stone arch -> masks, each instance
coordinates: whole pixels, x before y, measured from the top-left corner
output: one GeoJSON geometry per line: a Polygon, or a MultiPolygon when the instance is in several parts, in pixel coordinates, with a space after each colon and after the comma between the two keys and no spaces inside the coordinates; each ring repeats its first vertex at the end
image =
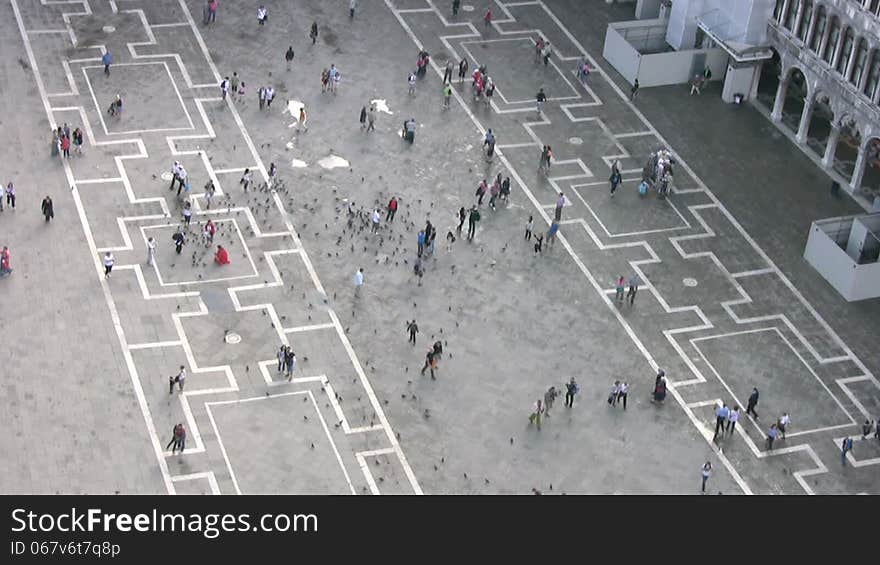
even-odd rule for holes
{"type": "Polygon", "coordinates": [[[832,130],[832,126],[835,122],[835,116],[840,114],[836,109],[835,99],[828,93],[818,89],[811,99],[811,110],[807,118],[808,122],[805,126],[803,141],[807,146],[817,157],[822,158],[825,153],[827,143],[832,130]]]}
{"type": "Polygon", "coordinates": [[[805,72],[799,66],[792,66],[788,71],[781,87],[785,88],[784,99],[782,106],[780,118],[783,124],[795,133],[798,131],[805,107],[810,98],[811,92],[811,84],[805,72]]]}
{"type": "Polygon", "coordinates": [[[843,113],[837,121],[838,131],[836,145],[833,151],[833,156],[829,164],[831,168],[845,178],[852,178],[855,171],[859,152],[864,142],[862,134],[863,126],[850,113],[843,113]]]}
{"type": "Polygon", "coordinates": [[[756,95],[756,101],[765,106],[768,110],[772,110],[777,92],[780,85],[781,77],[785,76],[785,68],[783,60],[776,48],[770,47],[773,54],[771,58],[763,62],[761,67],[756,95]]]}

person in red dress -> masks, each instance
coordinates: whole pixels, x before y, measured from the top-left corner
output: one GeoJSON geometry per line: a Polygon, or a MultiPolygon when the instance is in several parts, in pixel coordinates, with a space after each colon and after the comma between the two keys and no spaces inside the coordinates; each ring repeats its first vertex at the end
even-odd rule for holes
{"type": "Polygon", "coordinates": [[[229,256],[227,250],[220,245],[217,246],[217,251],[214,258],[215,262],[219,265],[226,265],[230,263],[229,256]]]}

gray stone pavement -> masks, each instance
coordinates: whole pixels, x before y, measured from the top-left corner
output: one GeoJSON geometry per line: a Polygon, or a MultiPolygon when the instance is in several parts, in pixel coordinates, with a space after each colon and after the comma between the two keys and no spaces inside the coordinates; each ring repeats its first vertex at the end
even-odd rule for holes
{"type": "MultiPolygon", "coordinates": [[[[834,442],[871,403],[878,389],[859,358],[816,317],[810,299],[800,300],[726,208],[687,167],[679,167],[673,197],[638,199],[629,180],[614,201],[607,198],[607,160],[618,154],[626,169],[638,169],[660,140],[599,72],[585,91],[568,70],[581,47],[542,3],[498,8],[494,28],[482,29],[481,8],[461,14],[477,28],[444,23],[446,9],[425,0],[372,3],[349,22],[346,10],[315,1],[282,10],[270,2],[270,23],[260,30],[249,6],[223,5],[216,24],[192,26],[186,8],[198,21],[202,2],[121,0],[87,3],[93,14],[70,18],[80,48],[71,48],[67,33],[29,33],[30,52],[21,65],[19,87],[54,107],[54,120],[89,124],[86,155],[62,166],[48,157],[47,141],[24,131],[46,117],[37,103],[21,112],[19,144],[34,148],[6,166],[31,162],[43,183],[56,185],[56,217],[70,223],[66,241],[79,238],[75,216],[88,220],[86,246],[56,246],[51,250],[82,266],[77,283],[89,315],[63,318],[83,325],[83,346],[95,361],[113,358],[121,389],[81,388],[61,398],[49,382],[32,387],[38,405],[28,430],[11,410],[7,427],[21,432],[12,448],[37,438],[57,446],[48,457],[66,459],[102,449],[104,435],[69,443],[44,406],[55,401],[71,417],[88,401],[100,406],[98,427],[128,430],[143,443],[114,444],[119,472],[81,488],[106,493],[125,476],[124,492],[495,493],[559,492],[696,493],[702,461],[714,461],[712,488],[728,493],[877,492],[874,443],[858,442],[853,466],[841,472],[834,442]],[[489,64],[500,94],[490,109],[472,103],[465,83],[448,111],[441,110],[440,76],[431,68],[410,99],[404,79],[415,63],[416,41],[441,65],[449,54],[465,53],[489,64]],[[723,453],[711,445],[712,402],[744,397],[768,362],[760,413],[792,412],[794,426],[780,450],[765,452],[759,427],[744,422],[737,437],[722,440],[723,453]],[[181,206],[161,176],[177,158],[193,178],[194,225],[214,218],[233,261],[226,267],[211,266],[210,250],[197,247],[198,226],[181,256],[174,255],[169,238],[181,206]],[[445,238],[459,206],[471,205],[478,180],[499,173],[512,176],[512,203],[493,212],[485,207],[475,243],[459,239],[447,253],[445,238]],[[542,230],[559,189],[569,197],[559,243],[540,257],[521,238],[528,214],[542,230]],[[583,387],[572,410],[557,403],[540,432],[527,424],[531,404],[552,383],[558,387],[573,374],[583,387]],[[438,228],[438,244],[421,287],[411,276],[416,233],[427,216],[438,228]],[[372,236],[359,218],[347,225],[346,206],[382,209],[392,193],[402,201],[396,220],[372,236]],[[616,276],[635,271],[647,281],[633,308],[616,306],[606,298],[616,276]],[[557,47],[553,67],[535,69],[525,40],[538,27],[557,47]],[[279,190],[242,192],[238,179],[247,166],[261,183],[268,163],[279,165],[279,190]],[[281,340],[293,344],[300,361],[292,384],[276,373],[274,355],[281,340]],[[647,402],[655,367],[666,367],[674,387],[664,407],[647,402]],[[362,105],[382,99],[394,115],[380,114],[376,132],[362,133],[356,119],[362,105]],[[222,103],[216,84],[235,70],[249,86],[246,99],[222,103]],[[190,430],[185,455],[160,454],[172,426],[183,420],[190,430]],[[445,341],[437,381],[416,374],[432,341],[445,341]],[[107,136],[98,116],[119,90],[130,102],[107,136]],[[603,400],[615,377],[631,382],[628,411],[609,407],[603,400]],[[569,100],[552,101],[540,120],[528,99],[543,81],[569,100]],[[109,282],[87,268],[103,249],[113,249],[118,264],[109,282]],[[321,94],[317,77],[332,62],[343,71],[338,94],[321,94]],[[91,66],[102,42],[115,54],[111,77],[91,76],[91,66]],[[535,173],[540,141],[553,144],[556,159],[549,179],[535,173]],[[484,126],[497,131],[500,153],[487,165],[479,150],[484,126]],[[143,266],[145,234],[156,235],[161,246],[155,270],[143,266]],[[189,371],[185,392],[168,393],[167,378],[183,363],[189,371]],[[411,115],[421,123],[413,146],[401,142],[397,129],[411,115]],[[271,110],[259,111],[255,92],[268,83],[279,93],[271,110]],[[406,343],[405,323],[415,316],[421,329],[415,348],[406,343]],[[351,278],[361,265],[367,274],[364,292],[355,299],[351,278]],[[201,187],[209,177],[220,189],[209,211],[201,187]],[[309,131],[300,131],[293,115],[301,102],[309,111],[309,131]],[[311,46],[306,33],[313,17],[322,24],[318,45],[311,46]],[[283,53],[291,43],[298,52],[291,72],[284,71],[283,53]],[[321,159],[336,156],[349,163],[337,169],[321,159]],[[33,87],[32,64],[36,63],[43,89],[33,87]]],[[[48,265],[40,268],[28,250],[36,226],[14,224],[16,274],[2,282],[13,298],[26,274],[35,273],[33,288],[57,296],[48,265]]],[[[71,7],[13,0],[26,30],[65,30],[61,14],[71,7]]],[[[31,483],[21,491],[76,490],[27,462],[31,483]]],[[[45,355],[37,344],[15,358],[21,367],[38,366],[45,355]]],[[[4,19],[4,45],[22,46],[14,16],[4,19]]],[[[29,311],[37,320],[50,314],[42,303],[29,311]]],[[[43,336],[46,326],[35,322],[26,334],[43,336]]]]}

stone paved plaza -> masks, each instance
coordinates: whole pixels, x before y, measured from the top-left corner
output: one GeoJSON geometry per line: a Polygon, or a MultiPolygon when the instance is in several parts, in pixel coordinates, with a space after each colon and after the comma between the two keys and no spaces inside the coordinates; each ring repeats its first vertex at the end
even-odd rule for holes
{"type": "Polygon", "coordinates": [[[694,101],[679,87],[645,90],[632,104],[625,85],[600,56],[605,23],[632,15],[600,0],[470,1],[455,19],[446,0],[363,0],[353,20],[345,0],[265,0],[270,20],[259,27],[254,2],[222,2],[215,23],[202,24],[203,0],[0,0],[0,118],[5,136],[0,181],[16,183],[18,207],[0,212],[0,243],[12,249],[14,274],[0,281],[0,366],[3,468],[0,491],[8,493],[359,494],[698,493],[702,463],[713,462],[710,491],[728,494],[880,494],[880,440],[861,438],[860,423],[880,417],[880,357],[875,348],[880,300],[848,305],[800,258],[810,220],[856,212],[855,203],[830,197],[822,175],[750,108],[731,109],[717,100],[717,88],[694,101]],[[459,207],[471,207],[478,182],[498,175],[511,178],[511,203],[483,211],[474,242],[461,237],[447,251],[446,232],[455,232],[459,207]],[[441,80],[446,61],[466,57],[471,70],[484,63],[498,87],[491,105],[473,101],[469,81],[454,84],[451,108],[442,108],[441,80]],[[679,158],[670,198],[636,194],[642,165],[659,146],[671,148],[679,158]],[[716,402],[744,406],[753,386],[761,389],[760,422],[744,419],[734,435],[712,442],[716,402]],[[188,244],[176,255],[171,237],[181,222],[182,200],[168,186],[174,160],[188,170],[193,217],[188,244]],[[567,195],[558,242],[539,256],[522,237],[528,216],[545,232],[560,191],[567,195]],[[570,410],[560,398],[539,431],[527,421],[534,400],[575,376],[582,388],[570,410]],[[51,128],[66,123],[85,131],[83,155],[64,160],[50,154],[51,128]],[[413,273],[417,233],[429,218],[439,235],[420,287],[413,273]],[[231,264],[218,267],[198,236],[208,218],[219,228],[215,240],[230,250],[231,264]],[[645,281],[632,307],[614,302],[614,281],[635,274],[645,281]],[[793,417],[786,439],[769,452],[763,438],[769,423],[785,411],[793,417]],[[409,96],[406,80],[421,47],[432,55],[431,67],[409,96]],[[445,349],[436,380],[419,374],[426,351],[438,339],[445,349]],[[291,381],[275,370],[279,345],[291,344],[299,360],[291,381]],[[627,411],[604,403],[615,378],[631,384],[627,411]],[[540,34],[555,46],[550,65],[535,64],[531,39],[540,34]],[[218,84],[235,71],[246,84],[246,96],[222,98],[218,84]],[[662,406],[649,400],[658,367],[669,375],[670,393],[662,406]],[[321,93],[320,72],[334,63],[342,73],[337,93],[321,93]],[[167,451],[173,425],[183,422],[189,433],[183,455],[167,451]],[[361,131],[358,113],[374,100],[380,110],[374,132],[361,131]],[[625,182],[613,200],[608,193],[609,166],[619,158],[625,182]],[[383,211],[379,234],[370,234],[369,220],[347,215],[349,209],[383,211]],[[496,158],[487,162],[480,145],[489,127],[498,139],[496,158]],[[575,77],[574,64],[584,54],[595,69],[585,85],[575,77]],[[555,150],[550,174],[538,173],[539,153],[545,143],[555,150]],[[401,123],[412,116],[419,125],[413,145],[400,139],[401,123]],[[271,85],[277,93],[271,108],[259,109],[257,88],[271,85]],[[168,394],[168,379],[184,365],[187,386],[168,394]],[[39,204],[48,193],[54,201],[55,220],[44,223],[39,204]],[[384,222],[385,205],[393,194],[401,203],[394,222],[384,222]],[[839,441],[850,434],[857,442],[842,467],[839,441]],[[111,278],[104,278],[101,257],[110,250],[117,260],[111,278]],[[539,116],[533,98],[541,86],[552,98],[539,116]],[[416,318],[420,329],[415,347],[407,342],[406,323],[416,318]],[[118,93],[126,103],[120,118],[105,112],[118,93]],[[147,237],[158,241],[155,266],[146,265],[147,237]],[[263,188],[271,163],[279,170],[276,191],[263,188]],[[360,296],[354,296],[353,275],[362,266],[366,277],[360,296]],[[256,185],[246,192],[238,180],[250,168],[256,185]],[[210,179],[218,189],[210,207],[203,188],[210,179]],[[106,77],[100,59],[109,50],[114,62],[106,77]],[[288,72],[284,58],[288,45],[297,53],[288,72]],[[485,27],[482,15],[491,4],[495,21],[485,27]],[[312,20],[320,24],[316,44],[308,34],[312,20]],[[308,130],[298,122],[302,105],[308,111],[308,130]]]}

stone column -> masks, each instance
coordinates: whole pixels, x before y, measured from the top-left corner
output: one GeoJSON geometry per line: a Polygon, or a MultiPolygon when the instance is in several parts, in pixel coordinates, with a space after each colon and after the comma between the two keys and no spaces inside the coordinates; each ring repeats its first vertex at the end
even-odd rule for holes
{"type": "Polygon", "coordinates": [[[817,23],[818,11],[819,13],[818,6],[814,4],[813,10],[812,12],[810,21],[808,25],[808,29],[804,39],[804,44],[808,49],[814,35],[817,23]]]}
{"type": "Polygon", "coordinates": [[[858,56],[859,49],[862,39],[861,37],[854,37],[853,45],[852,46],[849,60],[845,69],[844,78],[847,82],[851,81],[852,74],[855,67],[855,63],[858,56]]]}
{"type": "Polygon", "coordinates": [[[864,173],[867,150],[866,151],[867,143],[863,143],[859,149],[858,154],[850,184],[852,191],[856,191],[860,189],[864,173]]]}
{"type": "Polygon", "coordinates": [[[788,79],[780,80],[771,114],[771,119],[775,122],[781,121],[784,104],[787,92],[788,83],[788,79]]]}
{"type": "Polygon", "coordinates": [[[798,7],[798,11],[794,19],[792,26],[791,32],[793,37],[797,38],[797,33],[800,27],[801,22],[803,17],[805,6],[804,0],[802,0],[798,7]]]}
{"type": "Polygon", "coordinates": [[[805,101],[796,136],[796,141],[801,144],[806,143],[812,117],[812,113],[814,106],[814,97],[808,97],[805,101]]]}
{"type": "Polygon", "coordinates": [[[832,18],[831,14],[826,11],[826,23],[820,43],[818,51],[821,59],[823,56],[829,40],[831,28],[831,20],[832,18]]]}
{"type": "Polygon", "coordinates": [[[780,13],[780,17],[778,21],[781,26],[784,27],[784,23],[786,19],[788,10],[789,10],[791,0],[785,0],[782,9],[780,13]]]}
{"type": "Polygon", "coordinates": [[[824,154],[822,160],[822,164],[824,168],[829,169],[833,166],[833,161],[836,151],[840,133],[840,127],[836,124],[832,124],[824,154]]]}

